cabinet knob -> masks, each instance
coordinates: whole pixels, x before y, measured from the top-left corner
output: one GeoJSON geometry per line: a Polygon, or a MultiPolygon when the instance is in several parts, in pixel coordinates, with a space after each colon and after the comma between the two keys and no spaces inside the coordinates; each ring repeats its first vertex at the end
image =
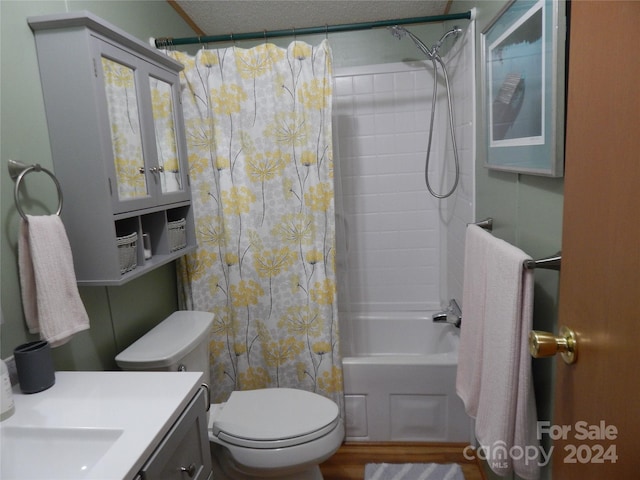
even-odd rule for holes
{"type": "Polygon", "coordinates": [[[186,467],[182,466],[180,467],[180,471],[188,474],[190,478],[191,477],[194,477],[197,471],[197,466],[193,463],[186,467]]]}
{"type": "MultiPolygon", "coordinates": [[[[162,166],[158,166],[160,167],[153,167],[149,168],[149,171],[152,173],[160,173],[164,172],[164,167],[162,166]]],[[[146,170],[145,171],[145,167],[139,167],[139,169],[138,169],[140,174],[144,174],[146,170]]]]}

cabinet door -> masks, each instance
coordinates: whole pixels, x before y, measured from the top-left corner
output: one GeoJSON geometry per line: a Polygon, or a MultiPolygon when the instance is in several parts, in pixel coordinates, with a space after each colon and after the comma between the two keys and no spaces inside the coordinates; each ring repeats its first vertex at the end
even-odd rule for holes
{"type": "Polygon", "coordinates": [[[203,390],[201,389],[180,417],[140,472],[143,480],[206,480],[210,477],[212,470],[211,457],[207,429],[207,420],[205,406],[205,396],[203,390]]]}
{"type": "Polygon", "coordinates": [[[115,213],[149,207],[155,203],[155,189],[152,169],[156,167],[152,162],[149,142],[146,137],[148,128],[145,124],[144,103],[143,99],[149,95],[148,78],[144,62],[138,57],[108,43],[96,40],[94,44],[95,48],[94,66],[98,80],[97,92],[98,110],[107,113],[100,119],[103,140],[102,149],[115,213]]]}
{"type": "Polygon", "coordinates": [[[151,121],[154,132],[157,163],[154,179],[158,184],[159,190],[159,203],[164,204],[189,199],[188,172],[184,134],[182,111],[180,101],[179,76],[152,65],[148,79],[151,97],[151,121]]]}

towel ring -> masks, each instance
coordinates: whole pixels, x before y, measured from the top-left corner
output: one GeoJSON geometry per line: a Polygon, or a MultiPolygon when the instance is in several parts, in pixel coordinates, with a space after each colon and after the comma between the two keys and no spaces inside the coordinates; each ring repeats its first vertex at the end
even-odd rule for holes
{"type": "Polygon", "coordinates": [[[19,197],[19,190],[21,182],[26,175],[32,172],[44,172],[52,179],[56,186],[58,197],[58,207],[55,214],[59,216],[62,210],[63,202],[63,195],[60,183],[52,172],[38,164],[27,166],[19,162],[13,160],[9,160],[9,170],[11,178],[15,180],[14,197],[16,208],[21,217],[26,221],[27,217],[20,204],[19,197]]]}

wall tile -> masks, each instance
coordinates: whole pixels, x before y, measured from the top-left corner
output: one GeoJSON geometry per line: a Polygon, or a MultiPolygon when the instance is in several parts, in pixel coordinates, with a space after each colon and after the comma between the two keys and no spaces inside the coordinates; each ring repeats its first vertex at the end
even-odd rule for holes
{"type": "MultiPolygon", "coordinates": [[[[429,195],[424,184],[424,169],[431,113],[432,79],[430,62],[411,64],[391,64],[352,68],[344,72],[337,71],[334,113],[340,120],[337,139],[348,241],[347,260],[349,271],[351,309],[355,311],[426,310],[438,308],[442,298],[447,296],[447,285],[442,286],[443,279],[457,291],[462,291],[462,259],[464,249],[464,226],[473,219],[473,109],[463,105],[456,105],[456,118],[462,174],[456,202],[438,201],[429,195]]],[[[448,119],[444,85],[439,85],[439,103],[431,149],[430,179],[438,185],[449,182],[453,154],[447,126],[448,119]],[[447,151],[447,167],[443,170],[443,153],[447,151]]],[[[455,64],[456,74],[468,78],[455,83],[461,97],[472,88],[470,82],[474,66],[455,64]]]]}

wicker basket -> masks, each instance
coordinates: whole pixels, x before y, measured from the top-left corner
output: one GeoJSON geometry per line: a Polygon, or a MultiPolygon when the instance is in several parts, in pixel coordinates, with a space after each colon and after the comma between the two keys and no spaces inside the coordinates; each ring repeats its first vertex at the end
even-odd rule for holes
{"type": "Polygon", "coordinates": [[[132,234],[120,237],[117,237],[117,244],[120,266],[120,273],[123,274],[129,272],[137,267],[137,240],[138,236],[136,232],[132,233],[132,234]]]}
{"type": "Polygon", "coordinates": [[[185,218],[174,221],[168,222],[168,228],[169,248],[170,252],[173,252],[182,249],[186,247],[186,230],[185,228],[186,222],[185,218]]]}

